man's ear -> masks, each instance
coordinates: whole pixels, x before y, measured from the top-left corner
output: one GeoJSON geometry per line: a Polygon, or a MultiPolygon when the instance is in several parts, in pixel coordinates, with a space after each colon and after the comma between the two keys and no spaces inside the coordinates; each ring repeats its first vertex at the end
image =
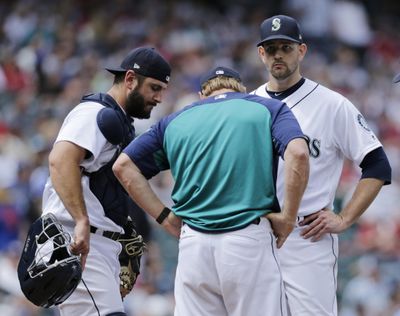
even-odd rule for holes
{"type": "Polygon", "coordinates": [[[137,87],[138,83],[138,79],[135,72],[132,70],[128,70],[125,75],[125,83],[128,89],[129,88],[131,90],[135,89],[137,87]]]}
{"type": "Polygon", "coordinates": [[[261,60],[264,61],[265,55],[266,55],[264,47],[261,45],[262,46],[258,46],[258,54],[261,60]]]}
{"type": "Polygon", "coordinates": [[[308,48],[306,44],[305,43],[301,43],[303,44],[300,44],[299,48],[300,56],[300,61],[302,61],[303,60],[305,55],[306,55],[308,48]]]}
{"type": "Polygon", "coordinates": [[[208,97],[206,96],[201,92],[203,91],[198,91],[198,93],[200,100],[206,99],[208,97]]]}

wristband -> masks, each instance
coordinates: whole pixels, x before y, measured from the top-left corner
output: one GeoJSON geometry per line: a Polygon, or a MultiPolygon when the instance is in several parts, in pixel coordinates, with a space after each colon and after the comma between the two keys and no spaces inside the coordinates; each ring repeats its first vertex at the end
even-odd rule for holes
{"type": "Polygon", "coordinates": [[[165,219],[169,214],[171,211],[172,210],[167,207],[164,207],[164,208],[157,218],[156,219],[157,223],[162,224],[165,219]]]}

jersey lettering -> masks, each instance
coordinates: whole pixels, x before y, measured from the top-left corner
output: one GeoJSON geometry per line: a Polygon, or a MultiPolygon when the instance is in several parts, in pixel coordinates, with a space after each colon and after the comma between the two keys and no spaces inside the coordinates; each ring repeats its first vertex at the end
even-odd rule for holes
{"type": "Polygon", "coordinates": [[[309,150],[310,157],[317,158],[320,156],[321,140],[317,139],[316,138],[312,139],[307,135],[305,135],[309,150]]]}

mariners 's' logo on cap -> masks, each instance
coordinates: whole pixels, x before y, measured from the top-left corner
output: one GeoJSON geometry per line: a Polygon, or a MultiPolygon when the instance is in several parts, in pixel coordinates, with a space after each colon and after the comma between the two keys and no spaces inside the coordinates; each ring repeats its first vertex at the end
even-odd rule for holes
{"type": "Polygon", "coordinates": [[[217,70],[216,73],[217,75],[221,75],[224,74],[224,70],[217,70]]]}
{"type": "Polygon", "coordinates": [[[281,20],[278,18],[274,18],[272,22],[272,25],[271,30],[274,31],[278,31],[280,29],[281,25],[281,20]]]}
{"type": "Polygon", "coordinates": [[[135,62],[133,68],[136,69],[140,69],[141,67],[136,63],[135,62]]]}

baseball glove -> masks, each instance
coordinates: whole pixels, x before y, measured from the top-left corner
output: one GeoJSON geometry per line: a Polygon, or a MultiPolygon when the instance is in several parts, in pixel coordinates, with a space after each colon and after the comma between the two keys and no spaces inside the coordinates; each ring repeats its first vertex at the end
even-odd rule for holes
{"type": "Polygon", "coordinates": [[[140,261],[146,246],[141,235],[137,234],[134,228],[134,225],[130,217],[127,224],[124,228],[125,232],[118,240],[122,245],[122,250],[119,256],[120,266],[121,264],[120,275],[120,290],[122,298],[123,298],[132,291],[134,285],[140,272],[140,261]]]}

